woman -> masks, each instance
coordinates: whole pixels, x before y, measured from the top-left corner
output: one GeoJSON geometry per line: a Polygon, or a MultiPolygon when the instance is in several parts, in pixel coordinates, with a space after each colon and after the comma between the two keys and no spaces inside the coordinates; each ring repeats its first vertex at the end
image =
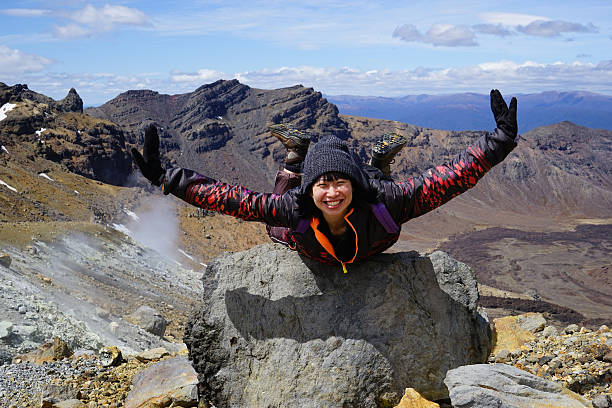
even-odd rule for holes
{"type": "Polygon", "coordinates": [[[494,132],[481,137],[447,164],[433,168],[404,182],[395,182],[388,177],[389,164],[406,142],[401,136],[387,135],[374,146],[371,166],[363,166],[342,140],[332,136],[324,138],[308,150],[310,139],[306,134],[283,125],[272,126],[271,131],[287,148],[285,168],[278,173],[274,193],[256,193],[244,187],[229,185],[183,168],[162,169],[159,156],[159,141],[156,129],[151,126],[145,131],[144,156],[135,149],[131,150],[136,162],[145,177],[167,194],[171,193],[193,205],[243,219],[267,223],[270,238],[308,257],[324,263],[340,263],[345,273],[346,265],[363,260],[388,248],[398,240],[401,224],[430,211],[472,187],[490,168],[503,160],[516,145],[515,139],[518,131],[516,116],[517,102],[513,97],[508,108],[499,90],[491,90],[491,106],[497,126],[494,132]]]}

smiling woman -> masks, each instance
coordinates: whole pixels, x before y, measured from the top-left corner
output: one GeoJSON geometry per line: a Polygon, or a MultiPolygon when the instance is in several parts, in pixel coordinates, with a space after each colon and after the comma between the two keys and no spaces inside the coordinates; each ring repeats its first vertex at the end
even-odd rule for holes
{"type": "Polygon", "coordinates": [[[362,261],[388,248],[398,240],[401,224],[430,211],[472,187],[490,168],[503,160],[516,145],[517,127],[515,97],[508,108],[499,90],[492,90],[491,95],[491,106],[497,126],[496,130],[481,137],[447,164],[435,167],[402,183],[391,180],[389,165],[408,140],[396,134],[385,134],[373,147],[370,165],[363,164],[357,155],[350,151],[345,141],[333,136],[324,137],[309,150],[310,138],[306,133],[286,125],[274,125],[270,127],[271,134],[281,141],[287,150],[284,169],[277,174],[275,189],[272,193],[258,193],[241,186],[230,185],[182,168],[162,169],[159,153],[159,137],[153,124],[146,129],[143,155],[133,148],[134,159],[145,177],[155,185],[161,186],[164,194],[172,194],[196,206],[230,215],[249,221],[266,222],[269,238],[322,263],[339,263],[347,273],[347,264],[362,261]]]}

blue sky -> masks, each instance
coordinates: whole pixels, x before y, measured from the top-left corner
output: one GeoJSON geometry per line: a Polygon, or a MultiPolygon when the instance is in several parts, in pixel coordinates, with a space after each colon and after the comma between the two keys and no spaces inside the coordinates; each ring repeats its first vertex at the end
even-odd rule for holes
{"type": "Polygon", "coordinates": [[[345,94],[387,96],[465,92],[487,93],[493,87],[505,93],[534,93],[551,90],[582,90],[612,95],[612,1],[517,1],[507,2],[475,1],[373,1],[303,0],[296,2],[265,0],[239,1],[153,1],[3,0],[0,4],[0,81],[7,84],[26,83],[32,89],[58,99],[63,97],[71,87],[75,87],[87,105],[100,104],[129,89],[149,89],[169,94],[189,92],[204,84],[220,79],[237,78],[240,82],[256,88],[272,89],[301,84],[329,95],[345,94]]]}

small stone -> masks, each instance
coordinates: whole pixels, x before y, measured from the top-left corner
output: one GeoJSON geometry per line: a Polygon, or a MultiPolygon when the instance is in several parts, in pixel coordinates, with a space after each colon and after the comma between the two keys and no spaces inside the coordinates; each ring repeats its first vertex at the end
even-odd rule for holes
{"type": "Polygon", "coordinates": [[[510,352],[508,350],[504,349],[496,353],[494,361],[498,363],[502,363],[507,361],[510,356],[510,352]]]}
{"type": "Polygon", "coordinates": [[[592,404],[594,408],[608,408],[612,407],[612,400],[609,395],[599,395],[592,399],[592,404]]]}
{"type": "Polygon", "coordinates": [[[87,407],[84,403],[77,399],[71,399],[63,401],[62,401],[53,405],[53,408],[85,408],[87,407]]]}
{"type": "Polygon", "coordinates": [[[96,307],[95,310],[96,315],[103,319],[107,319],[109,316],[109,312],[106,310],[100,307],[96,307]]]}
{"type": "Polygon", "coordinates": [[[558,336],[559,334],[557,328],[553,326],[547,326],[543,329],[542,334],[542,335],[544,338],[548,338],[552,336],[558,336]]]}
{"type": "Polygon", "coordinates": [[[6,339],[12,334],[13,328],[13,323],[9,321],[0,321],[0,340],[2,339],[6,339]]]}
{"type": "Polygon", "coordinates": [[[162,347],[158,347],[153,349],[147,350],[136,355],[135,354],[135,358],[142,362],[145,362],[153,360],[158,360],[165,356],[169,355],[168,350],[162,347]]]}
{"type": "Polygon", "coordinates": [[[523,315],[519,315],[517,319],[517,323],[520,328],[529,332],[534,333],[541,331],[546,325],[546,321],[541,313],[528,313],[523,315]]]}
{"type": "Polygon", "coordinates": [[[104,367],[116,366],[120,364],[123,360],[121,352],[116,346],[108,346],[102,348],[99,352],[99,358],[102,365],[104,367]]]}
{"type": "Polygon", "coordinates": [[[542,366],[549,363],[553,358],[553,357],[546,355],[548,356],[544,356],[538,359],[537,363],[541,366],[542,366]]]}
{"type": "Polygon", "coordinates": [[[24,305],[20,305],[18,308],[18,312],[21,314],[26,314],[27,312],[27,307],[24,305]]]}
{"type": "Polygon", "coordinates": [[[578,332],[580,329],[578,325],[576,324],[571,324],[564,328],[563,333],[566,334],[572,334],[578,332]]]}
{"type": "Polygon", "coordinates": [[[11,264],[12,260],[12,259],[9,254],[4,253],[0,253],[0,265],[5,266],[3,267],[9,268],[11,264]]]}

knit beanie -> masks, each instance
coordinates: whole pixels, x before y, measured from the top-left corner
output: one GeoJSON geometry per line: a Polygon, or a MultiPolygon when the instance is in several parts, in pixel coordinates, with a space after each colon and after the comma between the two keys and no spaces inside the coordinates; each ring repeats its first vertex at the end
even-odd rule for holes
{"type": "Polygon", "coordinates": [[[329,172],[338,172],[343,173],[350,177],[353,183],[357,183],[361,189],[365,189],[367,185],[366,176],[364,173],[361,162],[357,156],[350,151],[346,143],[342,140],[334,136],[326,136],[312,146],[307,153],[303,165],[302,170],[303,174],[302,179],[301,189],[303,193],[307,192],[309,187],[313,183],[322,175],[329,172]]]}

